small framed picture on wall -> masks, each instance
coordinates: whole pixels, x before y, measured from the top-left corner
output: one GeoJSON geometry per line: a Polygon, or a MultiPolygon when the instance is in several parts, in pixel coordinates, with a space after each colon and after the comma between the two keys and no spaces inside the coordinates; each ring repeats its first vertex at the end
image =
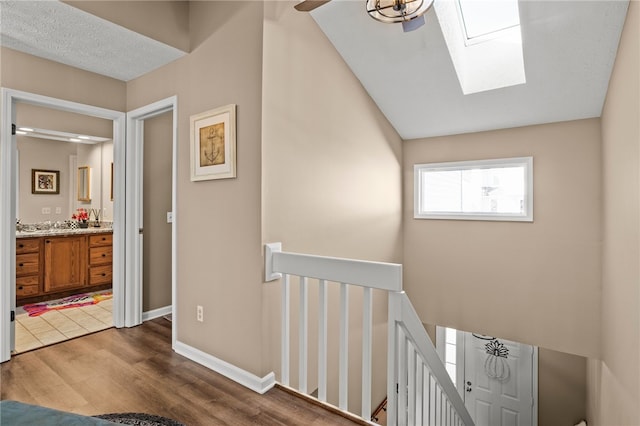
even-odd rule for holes
{"type": "Polygon", "coordinates": [[[46,170],[32,169],[32,194],[59,194],[60,188],[59,189],[60,172],[55,170],[46,170]]]}
{"type": "Polygon", "coordinates": [[[191,116],[190,121],[191,157],[191,181],[232,178],[236,178],[236,105],[232,104],[191,116]]]}

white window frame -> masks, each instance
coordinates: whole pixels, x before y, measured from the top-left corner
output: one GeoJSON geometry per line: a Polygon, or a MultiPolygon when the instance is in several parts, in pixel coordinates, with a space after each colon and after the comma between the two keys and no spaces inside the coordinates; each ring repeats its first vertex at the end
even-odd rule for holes
{"type": "Polygon", "coordinates": [[[533,157],[519,157],[498,159],[478,160],[453,162],[414,164],[414,219],[466,220],[497,221],[510,221],[533,222],[533,157]],[[462,170],[503,167],[513,167],[516,166],[525,167],[524,184],[525,188],[524,205],[524,213],[520,214],[506,213],[489,213],[441,212],[430,213],[421,210],[422,200],[422,176],[423,172],[462,170]]]}

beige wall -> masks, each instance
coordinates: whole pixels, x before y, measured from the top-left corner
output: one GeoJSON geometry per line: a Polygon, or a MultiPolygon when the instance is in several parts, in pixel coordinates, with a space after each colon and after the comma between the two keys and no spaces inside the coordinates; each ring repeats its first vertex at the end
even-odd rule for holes
{"type": "Polygon", "coordinates": [[[196,2],[191,4],[190,17],[192,28],[209,28],[209,37],[187,56],[127,84],[128,110],[132,109],[172,95],[178,95],[178,206],[176,218],[178,230],[177,281],[178,340],[260,376],[267,373],[262,362],[262,275],[261,236],[261,128],[262,33],[263,7],[262,2],[196,2]],[[191,182],[189,167],[189,116],[232,103],[237,104],[237,179],[191,182]],[[204,307],[204,323],[196,322],[196,304],[204,307]],[[212,25],[210,17],[225,16],[226,20],[218,26],[212,25]]]}
{"type": "MultiPolygon", "coordinates": [[[[282,242],[285,251],[393,262],[402,261],[401,208],[401,140],[310,16],[294,11],[292,2],[268,2],[265,7],[263,89],[263,137],[262,164],[263,242],[282,242]]],[[[264,351],[269,354],[268,369],[280,372],[280,304],[278,282],[264,285],[264,351]]],[[[377,293],[374,297],[375,348],[373,408],[381,402],[385,394],[386,318],[386,299],[377,293]]],[[[360,409],[359,381],[361,376],[360,337],[361,317],[361,291],[355,290],[350,295],[352,301],[350,340],[350,407],[357,413],[360,409]]],[[[316,321],[310,320],[310,391],[315,389],[316,321]]],[[[329,401],[337,402],[336,387],[330,387],[337,382],[337,345],[329,343],[329,362],[336,374],[330,377],[329,401]]],[[[338,313],[337,288],[331,288],[330,327],[336,334],[338,313]]],[[[295,349],[292,353],[292,382],[297,384],[297,357],[295,349]]],[[[311,311],[315,312],[316,283],[312,282],[309,292],[311,311]]],[[[292,323],[296,325],[297,303],[293,303],[292,323]]],[[[293,330],[292,347],[297,347],[297,331],[293,330]]],[[[292,300],[297,300],[295,285],[292,300]]]]}
{"type": "Polygon", "coordinates": [[[77,154],[77,144],[19,136],[16,141],[19,154],[19,191],[17,195],[19,206],[19,218],[23,224],[41,222],[46,220],[53,221],[71,219],[70,206],[70,198],[76,194],[70,194],[69,187],[70,183],[69,156],[77,154]],[[55,170],[60,171],[59,194],[32,194],[32,169],[47,170],[55,170]],[[50,208],[51,214],[42,214],[42,208],[50,208]],[[56,207],[61,208],[61,214],[56,214],[56,207]]]}
{"type": "Polygon", "coordinates": [[[599,356],[600,314],[601,169],[600,160],[600,124],[598,119],[585,120],[429,139],[406,141],[404,145],[404,242],[405,288],[423,321],[482,333],[565,352],[591,356],[599,356]],[[534,223],[413,219],[413,165],[421,163],[514,157],[534,156],[534,223]]]}
{"type": "Polygon", "coordinates": [[[190,2],[186,1],[63,1],[65,3],[146,36],[187,52],[190,50],[189,35],[189,6],[190,2]]]}
{"type": "Polygon", "coordinates": [[[143,217],[144,231],[143,278],[143,312],[172,305],[171,282],[172,271],[171,242],[171,224],[167,223],[166,213],[172,211],[172,144],[173,114],[171,111],[144,121],[144,148],[143,217]]]}
{"type": "Polygon", "coordinates": [[[586,358],[542,348],[539,348],[538,356],[539,360],[538,391],[538,422],[539,426],[565,425],[569,426],[577,424],[586,417],[586,386],[587,362],[586,358]]]}
{"type": "Polygon", "coordinates": [[[125,111],[126,101],[126,86],[124,82],[26,54],[2,47],[1,51],[0,72],[0,86],[4,87],[38,94],[119,111],[125,111]]]}
{"type": "Polygon", "coordinates": [[[637,424],[640,417],[640,366],[640,272],[639,268],[640,250],[640,3],[631,1],[610,83],[602,118],[603,202],[603,263],[602,286],[602,361],[589,360],[589,425],[626,425],[637,424]]]}
{"type": "Polygon", "coordinates": [[[16,106],[17,116],[17,125],[43,129],[53,130],[71,133],[75,133],[79,135],[90,135],[112,139],[113,135],[113,122],[109,120],[47,108],[21,103],[16,106]]]}
{"type": "MultiPolygon", "coordinates": [[[[126,103],[126,86],[123,82],[1,47],[2,59],[0,63],[0,86],[120,111],[124,111],[126,103]]],[[[50,141],[30,139],[31,147],[38,146],[42,148],[35,150],[18,146],[21,151],[21,171],[20,181],[21,185],[20,212],[24,222],[32,222],[46,220],[62,220],[70,218],[68,181],[69,177],[69,162],[67,153],[65,159],[59,158],[63,150],[77,151],[77,146],[71,144],[48,155],[43,155],[51,145],[41,145],[50,141]],[[56,157],[54,170],[61,170],[61,196],[52,195],[31,196],[31,180],[29,164],[52,164],[56,157]],[[40,212],[43,207],[51,207],[52,215],[43,216],[40,212]],[[55,207],[61,207],[63,211],[59,215],[55,214],[55,207]]],[[[111,121],[48,109],[20,103],[16,109],[17,124],[59,131],[84,133],[104,137],[111,137],[113,126],[111,121]]],[[[94,175],[94,183],[99,181],[94,175]]]]}

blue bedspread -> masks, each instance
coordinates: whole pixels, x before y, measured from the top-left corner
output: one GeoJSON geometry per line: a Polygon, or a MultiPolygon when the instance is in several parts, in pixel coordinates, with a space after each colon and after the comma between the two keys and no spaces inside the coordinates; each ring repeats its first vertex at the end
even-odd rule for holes
{"type": "Polygon", "coordinates": [[[104,420],[60,411],[44,407],[32,405],[14,401],[4,400],[0,402],[0,426],[112,426],[117,424],[104,420]]]}

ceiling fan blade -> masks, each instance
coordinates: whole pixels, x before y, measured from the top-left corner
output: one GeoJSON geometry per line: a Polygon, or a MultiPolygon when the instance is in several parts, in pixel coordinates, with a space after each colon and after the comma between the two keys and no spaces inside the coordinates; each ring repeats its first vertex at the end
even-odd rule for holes
{"type": "Polygon", "coordinates": [[[299,11],[306,12],[308,12],[314,10],[314,9],[323,5],[332,0],[305,0],[295,5],[294,8],[299,11]]]}

